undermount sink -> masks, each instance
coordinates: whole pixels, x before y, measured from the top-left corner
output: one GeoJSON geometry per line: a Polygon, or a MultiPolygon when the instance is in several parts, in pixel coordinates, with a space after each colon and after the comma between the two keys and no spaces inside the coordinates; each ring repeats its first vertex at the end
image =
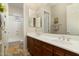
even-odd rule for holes
{"type": "Polygon", "coordinates": [[[61,40],[59,37],[55,37],[47,36],[40,36],[40,38],[51,41],[51,42],[59,44],[58,43],[61,45],[68,45],[66,46],[71,45],[71,43],[64,41],[61,37],[61,40]]]}
{"type": "Polygon", "coordinates": [[[37,33],[33,33],[31,34],[45,40],[49,40],[49,41],[58,43],[62,45],[71,46],[78,46],[79,45],[79,41],[70,39],[68,42],[66,38],[64,41],[62,37],[51,36],[40,34],[39,36],[37,33]]]}
{"type": "Polygon", "coordinates": [[[40,35],[40,39],[41,38],[52,40],[59,40],[59,38],[57,37],[53,37],[44,35],[40,35]]]}
{"type": "Polygon", "coordinates": [[[69,41],[69,43],[70,43],[74,46],[79,46],[79,41],[73,40],[69,41]]]}
{"type": "Polygon", "coordinates": [[[70,45],[74,46],[79,45],[79,42],[75,40],[71,40],[69,41],[61,39],[63,38],[59,39],[59,37],[54,37],[43,35],[38,36],[43,39],[48,39],[54,42],[61,43],[59,44],[70,46],[70,45]]]}

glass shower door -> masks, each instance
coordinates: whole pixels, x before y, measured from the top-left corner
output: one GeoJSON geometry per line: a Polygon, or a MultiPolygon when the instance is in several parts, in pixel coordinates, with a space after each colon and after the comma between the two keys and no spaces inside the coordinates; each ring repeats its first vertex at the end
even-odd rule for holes
{"type": "Polygon", "coordinates": [[[23,46],[24,44],[23,40],[24,42],[23,37],[23,19],[21,19],[18,15],[18,17],[14,15],[9,15],[9,18],[6,23],[8,24],[6,25],[7,29],[6,31],[7,31],[6,35],[7,33],[6,46],[6,50],[5,48],[6,52],[6,56],[7,55],[11,56],[9,55],[14,56],[16,56],[19,55],[17,56],[24,55],[23,53],[24,51],[23,47],[25,46],[23,46]]]}

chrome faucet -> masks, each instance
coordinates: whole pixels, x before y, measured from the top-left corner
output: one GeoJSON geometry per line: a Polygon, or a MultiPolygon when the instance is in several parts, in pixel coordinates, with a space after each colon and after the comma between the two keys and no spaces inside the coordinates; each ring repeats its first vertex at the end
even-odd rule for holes
{"type": "Polygon", "coordinates": [[[62,36],[64,41],[70,41],[71,38],[67,38],[64,36],[62,36]]]}

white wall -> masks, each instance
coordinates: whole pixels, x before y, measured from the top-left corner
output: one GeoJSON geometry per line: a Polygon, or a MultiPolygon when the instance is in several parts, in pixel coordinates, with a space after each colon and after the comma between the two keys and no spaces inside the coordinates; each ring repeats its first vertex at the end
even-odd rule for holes
{"type": "Polygon", "coordinates": [[[68,5],[69,5],[71,4],[67,4],[61,3],[63,4],[57,4],[57,5],[52,7],[51,10],[52,14],[51,18],[52,16],[52,20],[51,31],[53,34],[53,23],[54,17],[58,17],[59,19],[59,24],[61,24],[60,27],[60,31],[59,29],[58,33],[62,33],[60,34],[68,32],[67,31],[67,30],[66,26],[67,28],[66,19],[67,21],[66,16],[66,9],[68,5]]]}
{"type": "Polygon", "coordinates": [[[18,5],[19,7],[19,4],[17,4],[16,6],[15,6],[11,4],[8,4],[9,12],[9,14],[18,15],[23,17],[23,8],[17,7],[17,6],[18,5]]]}
{"type": "Polygon", "coordinates": [[[29,9],[27,5],[28,4],[24,4],[24,36],[26,36],[28,29],[29,24],[28,26],[29,15],[29,9]]]}
{"type": "Polygon", "coordinates": [[[79,25],[78,27],[79,23],[79,4],[73,4],[67,7],[67,32],[70,34],[79,35],[79,25]]]}

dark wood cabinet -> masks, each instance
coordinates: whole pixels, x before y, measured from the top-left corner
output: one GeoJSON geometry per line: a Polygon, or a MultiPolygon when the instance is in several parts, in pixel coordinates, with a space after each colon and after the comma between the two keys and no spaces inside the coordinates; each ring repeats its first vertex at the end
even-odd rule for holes
{"type": "Polygon", "coordinates": [[[29,39],[32,39],[29,37],[28,36],[26,41],[27,41],[26,47],[27,45],[28,51],[30,51],[30,44],[31,44],[29,39]]]}
{"type": "Polygon", "coordinates": [[[28,51],[29,51],[31,55],[36,56],[79,56],[79,55],[70,51],[64,49],[56,46],[54,45],[52,45],[48,43],[44,42],[34,38],[27,36],[27,45],[28,51]]]}
{"type": "Polygon", "coordinates": [[[40,41],[36,39],[32,38],[33,39],[34,39],[34,43],[33,41],[34,47],[34,51],[33,55],[36,56],[41,56],[42,55],[41,51],[42,53],[41,42],[40,41]]]}
{"type": "Polygon", "coordinates": [[[66,50],[65,52],[65,56],[79,56],[78,54],[71,52],[66,50]]]}
{"type": "Polygon", "coordinates": [[[53,53],[50,52],[53,52],[49,50],[44,47],[42,47],[42,56],[53,56],[53,53]]]}
{"type": "Polygon", "coordinates": [[[52,56],[53,54],[53,46],[44,42],[42,42],[42,55],[45,56],[52,56]]]}
{"type": "Polygon", "coordinates": [[[34,46],[35,48],[34,44],[34,40],[30,37],[27,37],[27,46],[28,50],[32,56],[33,55],[35,54],[34,46]]]}
{"type": "Polygon", "coordinates": [[[27,45],[28,51],[29,51],[31,55],[36,56],[52,56],[54,54],[50,52],[53,52],[52,47],[51,45],[45,43],[34,38],[28,37],[27,38],[27,45]]]}
{"type": "Polygon", "coordinates": [[[34,47],[35,51],[36,52],[32,55],[37,56],[42,56],[42,52],[41,54],[42,50],[41,52],[41,47],[34,47]]]}
{"type": "Polygon", "coordinates": [[[65,53],[64,49],[54,46],[54,56],[64,56],[65,53]]]}

